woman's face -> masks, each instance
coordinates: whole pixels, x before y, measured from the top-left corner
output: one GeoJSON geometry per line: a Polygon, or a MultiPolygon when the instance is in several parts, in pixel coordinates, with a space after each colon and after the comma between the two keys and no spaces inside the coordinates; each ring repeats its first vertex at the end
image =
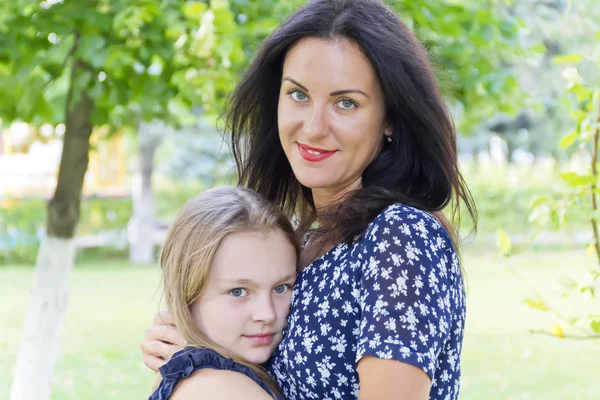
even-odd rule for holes
{"type": "Polygon", "coordinates": [[[260,364],[266,362],[281,340],[290,306],[292,290],[296,277],[296,266],[297,262],[295,248],[281,231],[273,229],[268,231],[255,231],[230,234],[223,240],[216,253],[201,296],[191,306],[192,315],[201,330],[209,339],[250,363],[260,364]]]}
{"type": "Polygon", "coordinates": [[[301,184],[313,190],[314,202],[328,203],[351,190],[360,187],[362,174],[380,150],[385,136],[391,133],[386,129],[384,100],[379,81],[371,64],[356,44],[346,39],[333,41],[315,38],[308,38],[300,41],[288,51],[284,62],[278,109],[278,126],[281,143],[295,175],[301,184]]]}

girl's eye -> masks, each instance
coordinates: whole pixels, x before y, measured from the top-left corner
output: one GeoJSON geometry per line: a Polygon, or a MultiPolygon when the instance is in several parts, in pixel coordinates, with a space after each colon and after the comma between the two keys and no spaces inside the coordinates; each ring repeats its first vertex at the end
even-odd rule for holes
{"type": "Polygon", "coordinates": [[[274,292],[278,294],[282,294],[286,292],[289,288],[289,286],[285,284],[284,285],[280,285],[276,287],[275,286],[274,292]]]}
{"type": "Polygon", "coordinates": [[[290,93],[293,100],[297,102],[304,102],[307,98],[306,94],[297,90],[295,90],[290,93]]]}
{"type": "Polygon", "coordinates": [[[357,106],[356,105],[352,100],[347,99],[343,99],[338,102],[339,107],[346,110],[347,109],[351,109],[357,106]]]}
{"type": "Polygon", "coordinates": [[[236,289],[232,289],[229,293],[234,297],[244,297],[248,294],[246,289],[240,288],[234,288],[236,289]]]}

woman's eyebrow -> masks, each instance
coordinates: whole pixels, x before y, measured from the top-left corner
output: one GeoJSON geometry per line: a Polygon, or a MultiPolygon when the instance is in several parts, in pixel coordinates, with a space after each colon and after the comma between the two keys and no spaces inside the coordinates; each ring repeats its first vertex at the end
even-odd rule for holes
{"type": "Polygon", "coordinates": [[[282,80],[282,81],[286,81],[286,80],[290,82],[304,90],[304,91],[309,92],[309,90],[304,86],[298,82],[293,79],[288,77],[284,77],[282,80]]]}
{"type": "MultiPolygon", "coordinates": [[[[330,93],[330,96],[336,96],[351,93],[358,93],[364,95],[365,97],[369,97],[369,95],[363,91],[359,89],[343,89],[345,90],[341,90],[335,91],[330,93]]],[[[284,81],[288,81],[299,87],[308,93],[309,91],[306,87],[295,80],[289,77],[285,77],[281,80],[284,81]]]]}
{"type": "Polygon", "coordinates": [[[330,96],[334,96],[346,94],[351,93],[358,93],[363,95],[366,97],[370,97],[364,91],[357,89],[347,89],[345,90],[340,90],[330,93],[330,96]]]}

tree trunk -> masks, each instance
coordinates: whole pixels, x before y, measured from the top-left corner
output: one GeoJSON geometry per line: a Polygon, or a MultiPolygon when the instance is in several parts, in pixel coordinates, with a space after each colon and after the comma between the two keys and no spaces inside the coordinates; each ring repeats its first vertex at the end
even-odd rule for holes
{"type": "Polygon", "coordinates": [[[138,130],[138,134],[137,138],[139,147],[139,169],[135,175],[133,189],[133,216],[130,225],[130,242],[129,259],[131,263],[145,265],[153,264],[155,262],[154,245],[154,230],[155,224],[154,205],[152,187],[152,180],[154,157],[155,151],[160,139],[161,130],[159,122],[150,124],[142,122],[138,130]]]}
{"type": "Polygon", "coordinates": [[[80,204],[84,178],[88,165],[89,140],[92,132],[91,117],[93,103],[87,96],[85,87],[75,89],[73,83],[78,75],[86,73],[81,65],[76,62],[72,69],[71,84],[67,97],[66,128],[63,140],[63,145],[57,185],[54,195],[48,206],[48,213],[46,235],[42,240],[36,261],[31,304],[26,318],[11,391],[11,400],[50,400],[52,376],[59,349],[63,316],[67,306],[70,289],[70,276],[73,268],[75,255],[74,237],[80,214],[80,204]]]}
{"type": "Polygon", "coordinates": [[[66,239],[51,237],[44,237],[41,242],[34,273],[31,303],[28,312],[24,326],[10,398],[12,400],[28,400],[39,399],[46,400],[50,398],[52,373],[58,355],[63,315],[67,305],[72,267],[74,262],[75,248],[73,239],[66,239]]]}

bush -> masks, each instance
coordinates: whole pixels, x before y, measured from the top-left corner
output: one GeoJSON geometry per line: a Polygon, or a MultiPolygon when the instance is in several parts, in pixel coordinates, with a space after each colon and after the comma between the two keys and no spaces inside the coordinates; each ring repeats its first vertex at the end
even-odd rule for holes
{"type": "MultiPolygon", "coordinates": [[[[468,163],[463,165],[464,176],[473,196],[478,212],[478,232],[483,235],[494,233],[500,229],[512,234],[532,234],[537,231],[538,226],[530,221],[531,206],[535,199],[542,196],[552,199],[559,199],[564,189],[564,184],[553,178],[560,167],[551,160],[542,160],[532,165],[495,165],[468,163]]],[[[573,231],[587,224],[584,215],[574,213],[570,217],[568,225],[565,227],[568,232],[573,231]]],[[[461,231],[468,232],[471,228],[470,222],[463,217],[467,215],[463,210],[461,224],[461,231]]]]}
{"type": "MultiPolygon", "coordinates": [[[[45,230],[46,214],[46,201],[42,199],[11,199],[0,200],[0,263],[25,263],[30,264],[35,262],[40,241],[45,230]]],[[[132,213],[132,202],[130,198],[107,198],[93,197],[82,200],[80,221],[77,230],[77,236],[85,236],[113,230],[125,229],[132,213]]]]}

